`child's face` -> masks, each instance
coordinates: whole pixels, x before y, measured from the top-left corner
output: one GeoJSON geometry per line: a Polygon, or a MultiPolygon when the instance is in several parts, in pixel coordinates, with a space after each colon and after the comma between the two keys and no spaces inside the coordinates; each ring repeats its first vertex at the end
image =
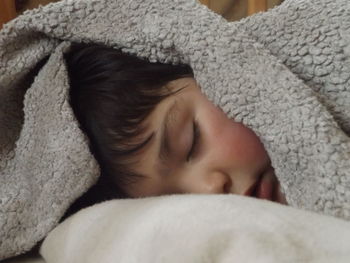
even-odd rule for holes
{"type": "Polygon", "coordinates": [[[126,192],[132,197],[140,197],[181,193],[193,193],[212,194],[229,193],[241,195],[249,195],[282,203],[287,203],[279,188],[279,184],[270,163],[269,157],[258,137],[252,130],[237,122],[230,119],[203,94],[193,78],[182,78],[169,83],[167,87],[174,91],[186,87],[180,91],[164,99],[146,119],[145,123],[149,129],[145,137],[154,132],[153,137],[136,157],[138,162],[135,166],[135,171],[145,175],[134,183],[126,187],[126,192]],[[198,135],[193,149],[191,150],[195,133],[193,127],[193,122],[197,123],[198,135]],[[247,190],[258,181],[262,178],[256,189],[261,189],[251,193],[247,190]],[[164,142],[164,149],[160,151],[162,142],[164,142]],[[162,139],[163,136],[169,140],[162,139]]]}

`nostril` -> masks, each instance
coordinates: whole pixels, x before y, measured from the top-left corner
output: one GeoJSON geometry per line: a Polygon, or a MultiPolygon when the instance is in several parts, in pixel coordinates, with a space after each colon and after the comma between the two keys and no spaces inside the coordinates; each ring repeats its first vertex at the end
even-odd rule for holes
{"type": "Polygon", "coordinates": [[[223,191],[225,194],[231,193],[231,190],[232,184],[230,180],[228,181],[224,184],[223,191]]]}
{"type": "Polygon", "coordinates": [[[222,194],[231,193],[232,184],[230,176],[224,172],[216,170],[207,174],[202,180],[203,190],[205,193],[218,194],[222,194]]]}

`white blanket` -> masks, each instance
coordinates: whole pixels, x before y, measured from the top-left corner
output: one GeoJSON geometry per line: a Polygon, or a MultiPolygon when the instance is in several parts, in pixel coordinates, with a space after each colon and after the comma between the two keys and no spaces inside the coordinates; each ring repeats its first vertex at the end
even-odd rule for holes
{"type": "Polygon", "coordinates": [[[223,263],[229,262],[260,263],[275,263],[327,262],[348,263],[350,259],[350,222],[289,207],[268,201],[233,195],[175,195],[151,198],[109,201],[83,210],[69,218],[54,229],[45,240],[41,248],[41,253],[47,263],[88,263],[92,262],[115,263],[165,263],[204,263],[208,262],[223,263]]]}

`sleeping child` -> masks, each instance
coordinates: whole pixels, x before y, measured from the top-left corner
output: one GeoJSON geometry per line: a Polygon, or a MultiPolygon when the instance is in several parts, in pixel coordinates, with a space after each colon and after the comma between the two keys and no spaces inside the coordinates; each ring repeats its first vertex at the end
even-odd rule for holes
{"type": "Polygon", "coordinates": [[[28,251],[54,228],[72,203],[77,200],[71,211],[111,198],[141,197],[188,193],[230,193],[224,196],[287,208],[292,207],[350,220],[350,44],[350,8],[348,0],[317,0],[299,1],[287,0],[274,9],[231,24],[195,0],[134,0],[72,1],[64,0],[26,13],[4,26],[0,33],[0,209],[5,219],[0,221],[0,260],[28,251]],[[72,46],[76,42],[89,44],[72,46]]]}
{"type": "MultiPolygon", "coordinates": [[[[255,133],[241,123],[230,119],[203,94],[195,80],[191,68],[186,65],[171,65],[159,63],[152,63],[124,53],[116,49],[96,44],[75,44],[70,53],[65,55],[70,81],[70,103],[83,131],[87,134],[90,142],[90,148],[101,168],[101,181],[109,181],[113,187],[109,187],[111,194],[127,197],[140,197],[187,193],[216,194],[235,194],[264,199],[286,204],[286,200],[276,177],[269,157],[263,145],[255,133]]],[[[103,195],[105,190],[100,189],[95,195],[103,195]]]]}

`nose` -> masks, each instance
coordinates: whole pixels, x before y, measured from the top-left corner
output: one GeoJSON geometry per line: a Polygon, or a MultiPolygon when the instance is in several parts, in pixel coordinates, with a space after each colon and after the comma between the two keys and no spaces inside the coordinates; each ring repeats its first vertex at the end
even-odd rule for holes
{"type": "Polygon", "coordinates": [[[199,180],[200,193],[207,194],[220,194],[229,193],[231,192],[232,182],[230,176],[220,171],[213,171],[201,176],[203,177],[199,179],[199,180]]]}

